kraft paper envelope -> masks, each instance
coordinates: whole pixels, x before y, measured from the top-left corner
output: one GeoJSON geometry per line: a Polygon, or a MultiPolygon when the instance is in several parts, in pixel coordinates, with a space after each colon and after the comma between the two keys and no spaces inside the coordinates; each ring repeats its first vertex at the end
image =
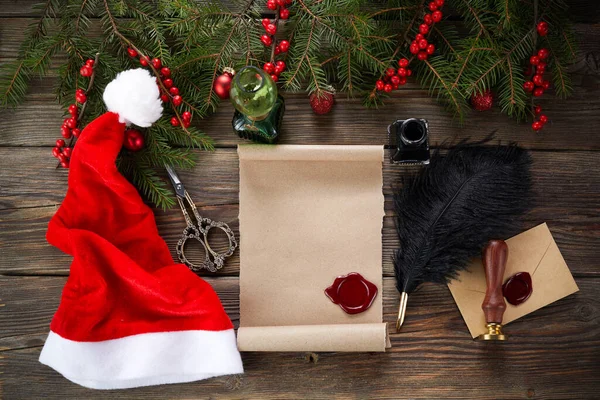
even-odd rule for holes
{"type": "MultiPolygon", "coordinates": [[[[509,250],[507,264],[503,281],[518,272],[528,272],[532,278],[532,293],[529,299],[516,307],[507,302],[507,308],[504,314],[503,324],[507,324],[532,312],[571,294],[579,290],[546,224],[544,223],[507,240],[509,250]]],[[[485,296],[486,286],[485,275],[481,259],[477,259],[453,281],[448,285],[462,315],[473,338],[487,332],[485,319],[481,306],[485,296]]]]}

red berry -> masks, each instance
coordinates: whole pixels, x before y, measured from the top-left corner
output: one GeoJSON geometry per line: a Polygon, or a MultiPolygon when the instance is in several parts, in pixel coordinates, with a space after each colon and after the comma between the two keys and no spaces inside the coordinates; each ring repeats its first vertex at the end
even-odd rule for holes
{"type": "Polygon", "coordinates": [[[171,72],[169,68],[167,67],[162,67],[160,71],[162,76],[165,78],[167,78],[171,76],[171,72]]]}
{"type": "Polygon", "coordinates": [[[379,91],[383,90],[385,85],[386,84],[382,81],[384,80],[377,80],[376,83],[376,89],[379,91]]]}
{"type": "Polygon", "coordinates": [[[408,59],[404,58],[401,58],[398,62],[398,66],[401,68],[406,68],[409,64],[409,63],[408,59]]]}
{"type": "Polygon", "coordinates": [[[187,128],[190,126],[190,121],[183,121],[183,125],[186,129],[187,128]]]}
{"type": "Polygon", "coordinates": [[[390,78],[390,83],[391,81],[392,85],[398,86],[400,83],[400,77],[397,75],[395,75],[390,78]]]}
{"type": "Polygon", "coordinates": [[[396,74],[396,70],[395,69],[390,67],[386,69],[386,76],[391,77],[395,75],[396,74]]]}
{"type": "Polygon", "coordinates": [[[138,52],[134,49],[132,48],[128,48],[127,51],[130,57],[136,57],[138,56],[138,52]]]}
{"type": "Polygon", "coordinates": [[[149,65],[149,60],[147,56],[142,56],[144,57],[140,57],[140,64],[145,67],[149,65]]]}
{"type": "Polygon", "coordinates": [[[280,18],[284,20],[289,18],[289,11],[290,10],[283,8],[279,11],[280,18]]]}
{"type": "Polygon", "coordinates": [[[175,95],[172,99],[172,103],[176,106],[178,106],[182,104],[183,100],[181,96],[179,95],[175,95]]]}
{"type": "Polygon", "coordinates": [[[174,127],[176,127],[180,125],[180,123],[177,117],[172,117],[170,121],[171,125],[174,127]]]}
{"type": "Polygon", "coordinates": [[[546,67],[545,63],[540,62],[540,65],[539,63],[537,67],[536,65],[536,74],[543,74],[545,72],[546,68],[546,67]]]}
{"type": "Polygon", "coordinates": [[[71,133],[72,133],[74,137],[78,138],[81,132],[81,130],[77,128],[73,129],[72,129],[71,133]]]}
{"type": "Polygon", "coordinates": [[[161,60],[158,58],[153,58],[151,62],[153,67],[156,69],[160,69],[162,65],[162,64],[161,60]]]}
{"type": "Polygon", "coordinates": [[[432,14],[432,19],[434,23],[437,23],[441,21],[443,16],[442,12],[438,10],[439,11],[434,11],[432,14]]]}
{"type": "Polygon", "coordinates": [[[550,82],[546,80],[542,82],[542,88],[545,90],[549,89],[550,86],[550,82]]]}
{"type": "Polygon", "coordinates": [[[418,43],[419,49],[423,50],[427,48],[428,43],[426,39],[422,39],[418,41],[418,43]]]}
{"type": "Polygon", "coordinates": [[[66,139],[70,139],[72,136],[72,130],[65,126],[62,126],[61,129],[61,136],[65,138],[66,139]]]}
{"type": "Polygon", "coordinates": [[[409,50],[411,54],[417,54],[419,52],[419,48],[418,44],[413,43],[412,45],[411,43],[409,50]]]}
{"type": "Polygon", "coordinates": [[[534,131],[538,131],[542,129],[543,125],[540,121],[536,121],[532,123],[532,128],[534,131]]]}
{"type": "Polygon", "coordinates": [[[93,71],[91,67],[85,66],[84,66],[80,68],[80,75],[84,77],[89,77],[91,76],[93,71]]]}
{"type": "Polygon", "coordinates": [[[537,65],[539,64],[541,60],[539,59],[541,58],[536,55],[534,55],[530,57],[530,61],[529,59],[531,65],[537,65]]]}
{"type": "Polygon", "coordinates": [[[63,168],[68,169],[69,167],[69,161],[65,159],[65,160],[60,163],[63,168]]]}
{"type": "Polygon", "coordinates": [[[384,91],[387,93],[391,92],[393,89],[392,85],[388,83],[384,85],[384,91]]]}
{"type": "Polygon", "coordinates": [[[543,59],[547,59],[550,53],[548,49],[544,48],[540,48],[542,49],[539,49],[538,54],[537,54],[539,58],[543,59]]]}
{"type": "Polygon", "coordinates": [[[408,69],[407,70],[407,77],[410,77],[412,74],[412,70],[408,69]]]}
{"type": "Polygon", "coordinates": [[[407,73],[406,69],[401,67],[397,71],[397,75],[400,77],[404,77],[408,74],[407,73]]]}
{"type": "Polygon", "coordinates": [[[171,78],[167,78],[163,80],[163,85],[168,89],[172,87],[173,85],[173,80],[171,78]]]}
{"type": "Polygon", "coordinates": [[[534,113],[536,114],[540,114],[542,111],[542,107],[538,105],[537,104],[534,108],[534,113]]]}
{"type": "Polygon", "coordinates": [[[61,148],[65,146],[65,141],[63,139],[59,139],[57,140],[56,141],[56,147],[61,148]]]}
{"type": "Polygon", "coordinates": [[[438,5],[433,1],[428,4],[429,11],[430,9],[432,12],[437,10],[438,9],[438,5]]]}
{"type": "Polygon", "coordinates": [[[429,25],[426,24],[426,23],[419,25],[419,31],[422,35],[426,35],[429,31],[429,25]]]}
{"type": "Polygon", "coordinates": [[[418,41],[425,38],[423,34],[419,33],[417,35],[416,33],[415,40],[418,44],[418,41]]]}
{"type": "Polygon", "coordinates": [[[272,10],[276,10],[278,6],[275,0],[268,0],[266,4],[268,9],[272,10]]]}
{"type": "Polygon", "coordinates": [[[170,99],[168,95],[163,93],[160,97],[162,102],[165,103],[167,103],[169,100],[170,99]]]}
{"type": "Polygon", "coordinates": [[[272,21],[268,18],[265,18],[261,21],[263,28],[267,29],[266,28],[271,22],[272,21]]]}
{"type": "Polygon", "coordinates": [[[263,35],[262,35],[260,39],[263,44],[268,47],[272,45],[272,38],[269,36],[265,34],[263,35]]]}
{"type": "Polygon", "coordinates": [[[169,93],[174,96],[179,95],[179,89],[176,87],[172,87],[169,89],[169,93]]]}
{"type": "Polygon", "coordinates": [[[184,122],[186,121],[190,121],[192,116],[191,112],[187,111],[186,111],[182,113],[182,118],[184,122]]]}
{"type": "Polygon", "coordinates": [[[546,124],[548,122],[548,118],[547,116],[542,114],[542,115],[539,116],[539,120],[542,124],[546,124]]]}
{"type": "Polygon", "coordinates": [[[285,70],[286,66],[285,62],[281,61],[277,61],[275,65],[274,74],[278,76],[285,70]]]}
{"type": "Polygon", "coordinates": [[[277,31],[277,29],[276,25],[272,24],[268,24],[265,28],[265,30],[268,34],[273,35],[275,35],[277,31]]]}
{"type": "Polygon", "coordinates": [[[523,87],[526,92],[530,92],[534,90],[535,84],[531,81],[526,81],[523,85],[523,87]]]}
{"type": "Polygon", "coordinates": [[[435,0],[436,5],[439,7],[443,7],[443,6],[445,2],[444,0],[435,0]]]}
{"type": "Polygon", "coordinates": [[[544,89],[541,87],[536,87],[533,91],[533,96],[535,97],[539,97],[544,93],[544,89]]]}
{"type": "Polygon", "coordinates": [[[287,52],[289,49],[289,45],[290,45],[288,41],[286,40],[282,40],[279,44],[279,46],[282,52],[287,52]]]}
{"type": "Polygon", "coordinates": [[[81,104],[83,104],[87,101],[87,97],[85,93],[81,92],[82,93],[76,93],[76,101],[81,104]]]}
{"type": "Polygon", "coordinates": [[[274,50],[274,54],[277,55],[281,53],[281,50],[279,46],[277,45],[274,50]]]}
{"type": "Polygon", "coordinates": [[[395,90],[399,88],[399,81],[396,83],[391,83],[392,85],[393,90],[395,90]]]}
{"type": "Polygon", "coordinates": [[[66,161],[67,158],[66,157],[62,152],[60,152],[57,157],[58,158],[60,162],[62,162],[66,161]]]}
{"type": "Polygon", "coordinates": [[[76,117],[78,114],[78,108],[76,104],[71,104],[68,109],[68,113],[74,117],[76,117]]]}
{"type": "Polygon", "coordinates": [[[285,0],[275,0],[277,4],[277,5],[282,7],[285,6],[286,3],[285,0]]]}
{"type": "Polygon", "coordinates": [[[71,157],[72,151],[73,150],[69,147],[65,147],[62,152],[65,156],[66,157],[71,157]]]}
{"type": "Polygon", "coordinates": [[[427,45],[426,51],[428,55],[432,55],[435,51],[435,46],[432,44],[428,44],[428,47],[427,45]]]}
{"type": "Polygon", "coordinates": [[[425,24],[430,25],[433,23],[432,15],[430,14],[425,14],[424,19],[425,24]]]}
{"type": "Polygon", "coordinates": [[[539,35],[541,36],[545,36],[547,35],[549,30],[547,22],[543,21],[542,21],[538,23],[536,28],[539,35]]]}
{"type": "Polygon", "coordinates": [[[541,74],[537,74],[533,76],[533,83],[537,86],[542,86],[543,84],[543,77],[541,74]]]}
{"type": "Polygon", "coordinates": [[[400,85],[405,85],[407,81],[407,78],[405,77],[400,77],[400,85]]]}
{"type": "Polygon", "coordinates": [[[72,129],[76,128],[77,124],[77,122],[76,118],[71,117],[64,120],[64,126],[65,124],[68,128],[72,129]]]}
{"type": "Polygon", "coordinates": [[[274,73],[275,66],[270,62],[268,62],[263,65],[263,69],[266,73],[270,75],[274,73]]]}
{"type": "Polygon", "coordinates": [[[423,51],[421,51],[417,54],[417,58],[422,61],[423,61],[427,60],[428,56],[427,52],[423,51]]]}
{"type": "Polygon", "coordinates": [[[55,147],[52,149],[52,153],[54,157],[58,157],[61,153],[61,151],[59,147],[55,147]]]}
{"type": "Polygon", "coordinates": [[[277,82],[278,80],[278,76],[274,74],[273,75],[272,73],[271,78],[274,82],[277,82]]]}

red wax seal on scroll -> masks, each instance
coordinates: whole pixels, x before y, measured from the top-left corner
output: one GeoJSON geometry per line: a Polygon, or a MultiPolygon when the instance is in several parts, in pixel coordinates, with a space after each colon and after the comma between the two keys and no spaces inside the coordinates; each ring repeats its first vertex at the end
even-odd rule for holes
{"type": "Polygon", "coordinates": [[[509,303],[516,306],[526,301],[532,293],[532,279],[529,273],[525,272],[519,272],[507,279],[503,286],[503,295],[509,303]]]}
{"type": "Polygon", "coordinates": [[[358,273],[352,272],[347,275],[337,277],[332,285],[325,290],[326,296],[330,298],[333,303],[338,304],[347,314],[357,314],[366,311],[372,304],[377,294],[378,290],[376,286],[358,273]]]}

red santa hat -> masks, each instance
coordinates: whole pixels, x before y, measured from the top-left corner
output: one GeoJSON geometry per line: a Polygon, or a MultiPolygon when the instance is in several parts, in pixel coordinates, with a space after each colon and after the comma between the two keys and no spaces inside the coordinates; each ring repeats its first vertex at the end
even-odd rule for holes
{"type": "Polygon", "coordinates": [[[70,160],[70,170],[67,194],[61,206],[50,222],[47,234],[47,241],[73,257],[69,277],[63,291],[60,305],[50,325],[50,332],[40,355],[40,362],[51,367],[73,382],[90,388],[111,389],[194,381],[222,375],[244,373],[232,324],[212,287],[182,264],[174,264],[166,243],[159,236],[152,211],[142,200],[136,189],[118,172],[114,162],[122,146],[126,124],[133,123],[139,126],[149,126],[161,116],[162,108],[155,79],[144,69],[124,71],[105,88],[104,99],[109,111],[92,122],[84,129],[70,160]]]}

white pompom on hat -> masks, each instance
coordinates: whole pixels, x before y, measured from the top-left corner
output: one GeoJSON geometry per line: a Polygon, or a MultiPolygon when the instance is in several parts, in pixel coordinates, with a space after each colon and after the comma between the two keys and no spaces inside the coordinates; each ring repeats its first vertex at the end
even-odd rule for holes
{"type": "Polygon", "coordinates": [[[145,69],[138,68],[124,71],[118,74],[116,78],[107,85],[104,92],[103,99],[106,105],[108,111],[115,113],[119,115],[119,122],[129,124],[134,124],[140,127],[149,127],[160,118],[163,110],[160,94],[155,78],[145,69]]]}

